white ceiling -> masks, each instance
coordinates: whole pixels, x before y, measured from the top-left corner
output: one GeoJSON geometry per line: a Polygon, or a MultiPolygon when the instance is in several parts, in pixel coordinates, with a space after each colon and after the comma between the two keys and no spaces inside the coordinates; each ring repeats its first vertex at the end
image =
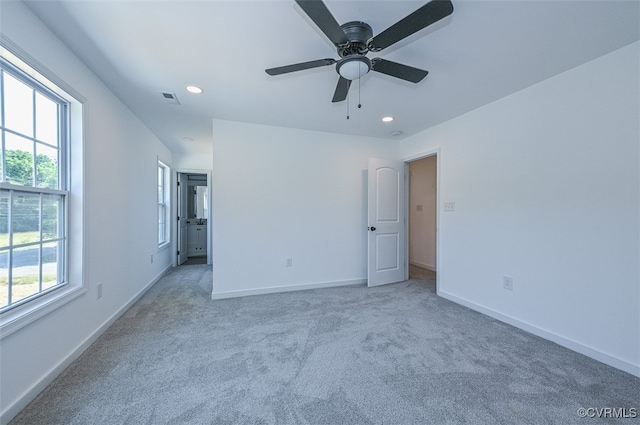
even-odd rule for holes
{"type": "MultiPolygon", "coordinates": [[[[268,76],[263,69],[321,58],[338,58],[334,47],[292,0],[230,1],[206,0],[133,1],[115,0],[31,1],[24,2],[93,70],[148,127],[176,153],[205,152],[212,141],[212,118],[392,139],[392,132],[400,129],[405,137],[462,114],[640,39],[640,1],[618,1],[520,1],[453,0],[455,11],[449,17],[375,55],[430,71],[428,77],[417,85],[373,72],[362,78],[360,88],[354,81],[350,93],[350,120],[346,120],[347,103],[330,103],[338,77],[333,65],[275,77],[268,76]],[[159,92],[175,92],[181,105],[166,104],[159,92]],[[192,83],[206,90],[202,95],[192,95],[183,88],[192,83]],[[380,122],[385,114],[396,117],[392,123],[380,122]],[[362,109],[356,107],[360,95],[362,109]]],[[[377,34],[427,2],[423,1],[328,1],[324,2],[340,24],[355,20],[368,22],[377,34]]]]}

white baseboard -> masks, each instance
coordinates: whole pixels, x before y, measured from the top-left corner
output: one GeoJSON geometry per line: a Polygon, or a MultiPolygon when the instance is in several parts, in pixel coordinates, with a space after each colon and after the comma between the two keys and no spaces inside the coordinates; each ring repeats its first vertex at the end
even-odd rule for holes
{"type": "Polygon", "coordinates": [[[443,291],[437,291],[437,295],[454,302],[513,326],[562,346],[576,352],[633,375],[640,377],[640,365],[635,365],[570,339],[540,328],[536,326],[519,320],[510,316],[506,315],[443,291]]]}
{"type": "Polygon", "coordinates": [[[64,359],[59,364],[55,366],[39,381],[21,395],[16,402],[3,411],[0,415],[0,424],[5,425],[19,413],[23,409],[61,373],[89,347],[94,342],[123,314],[172,268],[171,263],[138,292],[138,293],[91,334],[64,359]]]}
{"type": "Polygon", "coordinates": [[[240,297],[255,295],[260,295],[304,290],[325,288],[363,284],[367,283],[367,278],[362,278],[360,279],[354,279],[339,281],[322,282],[305,284],[301,284],[286,286],[269,287],[265,288],[232,291],[218,292],[213,291],[211,298],[215,300],[240,297]]]}
{"type": "Polygon", "coordinates": [[[427,269],[432,271],[436,271],[436,267],[433,265],[431,265],[417,261],[410,261],[409,264],[422,268],[427,269]]]}

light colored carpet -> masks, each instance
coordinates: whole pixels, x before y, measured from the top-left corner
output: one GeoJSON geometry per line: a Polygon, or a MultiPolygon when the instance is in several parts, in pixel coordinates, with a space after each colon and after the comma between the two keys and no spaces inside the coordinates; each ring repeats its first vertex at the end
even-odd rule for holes
{"type": "Polygon", "coordinates": [[[375,288],[353,286],[211,301],[211,266],[194,265],[174,268],[12,421],[12,425],[27,424],[383,424],[555,424],[638,423],[631,419],[580,419],[578,408],[640,408],[640,379],[435,296],[433,280],[421,279],[375,288]]]}

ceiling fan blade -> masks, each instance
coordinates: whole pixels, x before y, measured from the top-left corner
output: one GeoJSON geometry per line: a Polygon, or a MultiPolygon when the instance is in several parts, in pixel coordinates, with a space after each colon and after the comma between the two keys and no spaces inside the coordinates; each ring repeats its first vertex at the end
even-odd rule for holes
{"type": "Polygon", "coordinates": [[[340,77],[333,97],[332,102],[340,102],[345,100],[347,96],[349,88],[350,88],[351,80],[348,80],[342,77],[340,77]]]}
{"type": "Polygon", "coordinates": [[[417,83],[427,76],[428,71],[379,58],[374,58],[372,61],[372,70],[378,72],[414,83],[417,83]]]}
{"type": "Polygon", "coordinates": [[[373,51],[379,51],[444,18],[453,12],[453,5],[450,0],[433,0],[426,4],[371,39],[369,45],[369,49],[373,51]]]}
{"type": "Polygon", "coordinates": [[[344,32],[324,3],[320,0],[295,0],[296,2],[310,18],[329,39],[335,46],[346,44],[349,42],[344,32]]]}
{"type": "Polygon", "coordinates": [[[264,71],[268,74],[272,76],[293,72],[334,64],[336,61],[330,58],[317,60],[294,64],[290,65],[267,69],[264,71]]]}

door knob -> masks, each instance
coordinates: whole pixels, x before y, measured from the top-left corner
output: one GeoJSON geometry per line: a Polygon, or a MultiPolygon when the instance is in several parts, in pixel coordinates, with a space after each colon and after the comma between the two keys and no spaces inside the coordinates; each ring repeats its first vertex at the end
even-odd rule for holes
{"type": "Polygon", "coordinates": [[[377,230],[376,229],[376,227],[372,226],[368,228],[368,230],[373,231],[377,230]]]}

